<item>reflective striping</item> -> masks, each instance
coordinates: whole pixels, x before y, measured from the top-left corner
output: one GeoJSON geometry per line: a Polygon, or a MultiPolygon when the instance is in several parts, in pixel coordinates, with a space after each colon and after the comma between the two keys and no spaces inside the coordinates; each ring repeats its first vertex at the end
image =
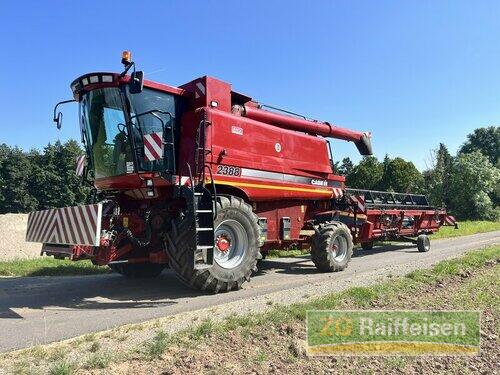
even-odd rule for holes
{"type": "Polygon", "coordinates": [[[335,198],[339,198],[343,196],[343,190],[339,188],[333,188],[333,195],[335,198]]]}
{"type": "Polygon", "coordinates": [[[236,186],[249,187],[261,189],[280,190],[293,191],[308,192],[327,195],[332,196],[334,193],[330,190],[309,188],[300,188],[284,186],[257,184],[231,181],[215,180],[214,179],[214,183],[223,185],[236,186]]]}
{"type": "Polygon", "coordinates": [[[145,159],[151,161],[160,160],[163,156],[163,132],[157,132],[155,133],[146,134],[143,136],[145,159]]]}
{"type": "Polygon", "coordinates": [[[351,201],[356,207],[358,212],[364,212],[366,211],[366,207],[365,203],[364,196],[358,195],[350,195],[349,198],[351,201]]]}
{"type": "Polygon", "coordinates": [[[78,156],[76,162],[76,175],[78,176],[82,176],[84,172],[84,168],[86,163],[86,156],[84,155],[80,155],[82,156],[78,156]]]}
{"type": "Polygon", "coordinates": [[[25,241],[58,244],[99,246],[100,240],[101,221],[102,213],[102,204],[96,204],[92,205],[86,205],[56,209],[52,209],[33,212],[29,214],[25,241]]]}
{"type": "Polygon", "coordinates": [[[456,220],[453,216],[449,215],[446,215],[444,219],[444,221],[447,225],[454,226],[457,224],[456,221],[456,220]]]}
{"type": "Polygon", "coordinates": [[[324,180],[326,179],[308,177],[282,173],[259,170],[254,169],[242,168],[241,171],[241,176],[243,177],[264,178],[283,182],[298,183],[317,186],[320,187],[334,187],[341,188],[342,183],[338,181],[324,180]]]}

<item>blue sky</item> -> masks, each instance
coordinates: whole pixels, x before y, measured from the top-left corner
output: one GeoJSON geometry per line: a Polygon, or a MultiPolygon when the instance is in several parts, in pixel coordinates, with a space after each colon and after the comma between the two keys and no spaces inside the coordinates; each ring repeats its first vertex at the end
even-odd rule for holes
{"type": "MultiPolygon", "coordinates": [[[[133,58],[149,79],[178,86],[206,73],[232,83],[235,90],[248,94],[261,102],[281,107],[346,127],[373,132],[374,153],[381,159],[386,153],[413,161],[419,169],[424,169],[431,150],[443,141],[454,153],[474,127],[500,124],[500,1],[269,1],[88,1],[77,2],[55,1],[11,1],[2,4],[0,79],[0,142],[27,148],[39,148],[58,139],[79,138],[76,109],[66,108],[63,129],[57,132],[51,120],[53,105],[58,101],[71,97],[69,82],[83,73],[102,70],[119,71],[121,50],[126,49],[133,51],[133,58]]],[[[347,155],[359,160],[355,146],[337,140],[333,144],[336,161],[347,155]]]]}

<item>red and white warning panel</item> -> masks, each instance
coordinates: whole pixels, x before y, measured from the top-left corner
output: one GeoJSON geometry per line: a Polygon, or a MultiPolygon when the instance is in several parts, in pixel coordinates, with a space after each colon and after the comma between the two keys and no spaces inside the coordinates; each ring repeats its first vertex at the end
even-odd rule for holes
{"type": "Polygon", "coordinates": [[[101,223],[102,213],[102,204],[93,204],[38,211],[29,213],[26,238],[26,242],[37,242],[54,244],[77,245],[99,246],[100,242],[101,223]]]}
{"type": "Polygon", "coordinates": [[[153,161],[162,159],[163,155],[163,132],[154,132],[156,133],[144,134],[143,138],[144,142],[144,147],[145,159],[148,161],[153,161]]]}

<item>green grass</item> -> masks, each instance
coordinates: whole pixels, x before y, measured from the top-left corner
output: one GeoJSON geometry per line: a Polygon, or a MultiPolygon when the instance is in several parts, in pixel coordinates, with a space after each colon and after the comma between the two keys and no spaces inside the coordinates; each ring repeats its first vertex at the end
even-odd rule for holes
{"type": "Polygon", "coordinates": [[[168,335],[163,331],[159,331],[156,335],[152,340],[146,347],[146,355],[151,359],[157,358],[161,356],[167,348],[168,344],[168,335]]]}
{"type": "Polygon", "coordinates": [[[56,276],[79,275],[85,275],[109,273],[110,271],[107,267],[95,266],[90,261],[86,260],[75,262],[68,260],[58,260],[51,257],[39,257],[41,258],[29,259],[24,259],[9,261],[4,261],[0,262],[0,276],[56,276]]]}
{"type": "Polygon", "coordinates": [[[487,232],[500,230],[500,221],[496,222],[486,221],[464,221],[458,223],[459,227],[458,229],[454,229],[454,227],[446,226],[441,227],[439,231],[432,235],[431,239],[448,238],[469,235],[487,232]]]}

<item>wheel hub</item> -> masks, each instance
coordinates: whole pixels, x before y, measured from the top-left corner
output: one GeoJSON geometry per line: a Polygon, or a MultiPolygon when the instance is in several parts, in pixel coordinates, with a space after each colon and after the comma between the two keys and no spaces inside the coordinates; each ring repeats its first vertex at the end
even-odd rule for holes
{"type": "Polygon", "coordinates": [[[223,235],[219,235],[216,240],[216,245],[218,250],[224,253],[225,253],[229,250],[231,246],[231,242],[230,239],[223,235]]]}

